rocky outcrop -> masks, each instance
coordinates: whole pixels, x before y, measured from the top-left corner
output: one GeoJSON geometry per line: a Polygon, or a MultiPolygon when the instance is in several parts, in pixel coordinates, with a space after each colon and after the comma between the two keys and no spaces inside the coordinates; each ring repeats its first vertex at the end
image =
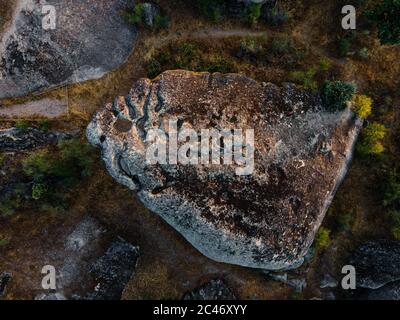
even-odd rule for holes
{"type": "Polygon", "coordinates": [[[24,151],[29,150],[40,147],[46,145],[56,144],[60,140],[69,138],[72,136],[64,133],[56,132],[46,132],[33,128],[22,129],[16,128],[10,128],[6,129],[0,130],[0,151],[24,151]]]}
{"type": "Polygon", "coordinates": [[[209,282],[196,289],[191,292],[187,293],[183,298],[183,300],[235,300],[236,298],[229,288],[225,284],[222,280],[216,279],[209,282]]]}
{"type": "Polygon", "coordinates": [[[53,6],[55,10],[54,15],[56,24],[54,29],[47,27],[47,22],[52,22],[53,12],[46,9],[42,1],[28,0],[18,0],[15,5],[13,20],[2,36],[0,44],[0,98],[21,96],[33,91],[75,82],[99,78],[109,71],[121,65],[132,51],[137,34],[135,28],[126,24],[121,15],[121,11],[132,5],[132,1],[128,0],[49,0],[45,2],[46,6],[53,6]]]}
{"type": "MultiPolygon", "coordinates": [[[[102,156],[109,172],[117,181],[136,191],[140,199],[147,207],[161,216],[201,252],[214,260],[251,267],[276,270],[300,264],[312,242],[335,192],[346,173],[361,124],[349,109],[333,114],[322,109],[320,95],[300,90],[290,83],[281,87],[268,83],[259,83],[244,76],[233,74],[226,75],[180,71],[166,71],[153,81],[146,79],[138,80],[127,97],[120,97],[98,112],[88,127],[87,134],[89,141],[102,149],[102,156]],[[179,130],[190,128],[198,132],[205,129],[254,129],[254,146],[248,143],[245,149],[250,155],[254,150],[254,170],[248,175],[237,175],[245,162],[241,161],[228,164],[189,165],[177,164],[148,164],[146,154],[152,144],[147,135],[155,129],[168,130],[171,120],[176,121],[179,130]]],[[[215,144],[218,150],[224,150],[228,140],[223,139],[215,144]]],[[[209,149],[201,153],[208,158],[209,149]]],[[[194,143],[200,138],[195,136],[194,143]]]]}
{"type": "Polygon", "coordinates": [[[126,285],[130,279],[136,267],[139,255],[139,249],[128,243],[123,239],[119,238],[111,244],[106,253],[93,264],[90,270],[91,274],[95,277],[97,283],[93,293],[89,294],[88,299],[93,300],[117,300],[121,299],[122,293],[126,285]]]}
{"type": "Polygon", "coordinates": [[[51,265],[55,266],[57,274],[56,290],[53,292],[42,292],[37,295],[35,299],[40,300],[119,300],[126,285],[134,273],[139,256],[139,248],[129,243],[120,237],[105,229],[95,220],[89,217],[84,217],[64,239],[62,239],[63,245],[62,247],[48,253],[47,260],[51,265]]]}
{"type": "Polygon", "coordinates": [[[348,263],[354,266],[357,274],[356,280],[357,284],[357,288],[376,289],[380,288],[389,283],[400,281],[400,241],[392,241],[382,240],[380,241],[371,241],[364,244],[357,248],[352,254],[348,263]]]}

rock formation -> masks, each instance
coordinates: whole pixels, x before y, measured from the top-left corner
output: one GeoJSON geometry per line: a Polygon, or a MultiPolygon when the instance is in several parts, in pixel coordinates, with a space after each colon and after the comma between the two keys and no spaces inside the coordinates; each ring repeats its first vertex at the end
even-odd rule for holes
{"type": "Polygon", "coordinates": [[[356,279],[358,288],[375,289],[381,288],[386,285],[400,280],[400,241],[392,241],[382,240],[380,241],[371,241],[363,244],[354,251],[351,256],[348,263],[356,268],[357,275],[356,279]]]}
{"type": "Polygon", "coordinates": [[[15,3],[13,19],[3,34],[0,43],[0,98],[21,96],[33,91],[75,82],[98,78],[123,63],[133,48],[137,33],[135,28],[126,24],[121,16],[121,11],[132,5],[131,0],[50,0],[46,1],[20,0],[15,3]],[[51,12],[42,6],[47,6],[53,6],[55,10],[55,29],[44,28],[43,21],[51,12]]]}
{"type": "MultiPolygon", "coordinates": [[[[321,106],[320,95],[300,90],[290,83],[280,87],[273,84],[259,83],[242,75],[198,73],[177,70],[165,72],[154,80],[144,79],[137,81],[127,96],[118,98],[97,113],[87,129],[89,142],[102,148],[102,157],[110,174],[119,182],[136,191],[142,202],[151,210],[161,216],[201,252],[214,260],[251,267],[275,270],[299,265],[311,244],[332,199],[347,170],[361,123],[349,109],[333,113],[325,111],[321,106]],[[147,164],[146,153],[150,144],[148,135],[152,128],[166,130],[171,119],[177,121],[179,128],[191,128],[197,132],[203,129],[254,129],[255,140],[254,149],[255,167],[251,175],[237,175],[236,164],[220,165],[147,164]]],[[[223,147],[226,141],[222,140],[219,147],[223,147]]]]}

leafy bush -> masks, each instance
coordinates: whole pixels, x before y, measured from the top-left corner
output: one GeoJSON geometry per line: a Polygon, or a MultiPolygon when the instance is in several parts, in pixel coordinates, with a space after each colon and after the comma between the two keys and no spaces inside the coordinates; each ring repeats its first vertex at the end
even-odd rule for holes
{"type": "Polygon", "coordinates": [[[29,128],[29,124],[28,122],[23,120],[20,120],[15,123],[15,127],[21,130],[27,130],[29,128]]]}
{"type": "Polygon", "coordinates": [[[366,12],[366,15],[369,20],[377,25],[378,31],[378,35],[382,44],[396,44],[400,43],[400,0],[383,0],[378,2],[372,10],[366,12]]]}
{"type": "Polygon", "coordinates": [[[351,230],[352,220],[353,222],[353,216],[349,213],[343,213],[339,215],[337,219],[338,226],[340,231],[347,231],[351,230]]]}
{"type": "Polygon", "coordinates": [[[61,204],[64,199],[64,194],[68,189],[73,187],[77,184],[84,178],[90,175],[94,162],[94,150],[90,145],[77,139],[72,140],[63,140],[58,144],[56,152],[52,153],[47,150],[40,150],[33,153],[23,160],[22,166],[24,174],[33,181],[32,194],[32,199],[37,200],[53,200],[57,205],[61,204]]]}
{"type": "Polygon", "coordinates": [[[234,64],[232,60],[219,56],[215,56],[212,60],[208,61],[204,61],[201,66],[199,71],[206,71],[212,73],[216,72],[225,73],[232,73],[236,72],[236,69],[234,64]]]}
{"type": "Polygon", "coordinates": [[[247,22],[252,26],[256,24],[258,21],[261,15],[261,9],[262,5],[258,3],[251,3],[246,9],[245,14],[247,22]]]}
{"type": "Polygon", "coordinates": [[[357,148],[358,153],[363,157],[377,156],[383,153],[385,149],[382,144],[381,140],[383,140],[386,134],[387,130],[383,125],[375,122],[373,122],[365,127],[362,133],[361,137],[361,141],[358,143],[357,148]]]}
{"type": "Polygon", "coordinates": [[[324,105],[326,109],[333,111],[341,110],[345,108],[347,101],[351,100],[356,88],[353,84],[341,81],[326,81],[323,88],[322,95],[322,100],[324,105]]]}
{"type": "Polygon", "coordinates": [[[315,247],[317,251],[323,250],[325,248],[329,245],[330,241],[330,230],[326,229],[328,228],[321,227],[318,231],[315,237],[314,244],[315,247]]]}
{"type": "Polygon", "coordinates": [[[274,37],[272,41],[271,48],[273,54],[278,55],[288,53],[291,47],[291,45],[290,38],[286,35],[278,35],[274,37]]]}
{"type": "Polygon", "coordinates": [[[154,24],[154,28],[157,30],[164,29],[168,28],[170,23],[170,19],[166,16],[158,15],[155,17],[154,24]]]}
{"type": "Polygon", "coordinates": [[[332,61],[326,57],[322,57],[319,62],[319,69],[324,73],[329,71],[331,67],[332,61]]]}
{"type": "Polygon", "coordinates": [[[140,3],[135,5],[132,11],[128,12],[124,12],[124,14],[123,15],[126,21],[131,24],[136,25],[140,24],[142,21],[144,13],[144,8],[143,4],[140,3]]]}
{"type": "Polygon", "coordinates": [[[390,172],[384,196],[384,201],[383,203],[385,207],[389,207],[400,211],[400,176],[398,176],[396,171],[395,170],[390,172]]]}
{"type": "Polygon", "coordinates": [[[48,132],[51,126],[51,124],[49,120],[47,119],[43,119],[38,122],[38,125],[39,129],[43,131],[44,132],[48,132]]]}
{"type": "Polygon", "coordinates": [[[32,188],[32,198],[35,200],[39,200],[45,196],[48,191],[48,185],[45,183],[36,183],[38,184],[34,184],[32,188]]]}
{"type": "Polygon", "coordinates": [[[200,0],[199,3],[201,12],[204,16],[213,21],[216,22],[220,21],[222,19],[223,5],[223,1],[221,0],[200,0]]]}
{"type": "Polygon", "coordinates": [[[312,90],[316,90],[318,88],[318,84],[315,78],[317,71],[315,68],[311,68],[306,71],[296,71],[291,73],[291,79],[295,82],[300,84],[306,89],[312,90]]]}
{"type": "Polygon", "coordinates": [[[371,114],[372,110],[372,99],[369,97],[365,95],[355,95],[354,99],[354,103],[353,110],[360,118],[364,119],[368,117],[371,114]]]}

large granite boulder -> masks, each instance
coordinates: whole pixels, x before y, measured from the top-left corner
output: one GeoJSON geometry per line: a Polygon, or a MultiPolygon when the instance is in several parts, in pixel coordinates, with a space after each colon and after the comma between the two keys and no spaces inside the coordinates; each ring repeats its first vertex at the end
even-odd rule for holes
{"type": "MultiPolygon", "coordinates": [[[[290,83],[281,87],[268,83],[259,83],[244,76],[233,74],[223,75],[176,70],[165,72],[154,80],[142,79],[136,82],[128,96],[118,98],[97,113],[87,129],[89,142],[102,148],[102,156],[109,172],[117,181],[136,191],[140,199],[147,207],[161,216],[201,252],[214,260],[245,266],[272,270],[292,267],[301,263],[322,221],[334,194],[346,173],[361,124],[349,109],[339,112],[331,113],[322,109],[319,95],[308,91],[302,91],[290,83]],[[177,123],[177,130],[192,128],[196,133],[204,129],[224,130],[232,133],[232,129],[254,129],[254,145],[249,138],[246,144],[234,142],[235,150],[239,149],[239,155],[249,155],[248,162],[236,160],[230,164],[209,164],[187,165],[171,162],[160,164],[149,163],[146,155],[154,144],[149,140],[155,129],[165,132],[173,128],[173,123],[177,123]],[[250,163],[254,151],[254,170],[242,170],[244,165],[250,163]]],[[[228,139],[221,139],[212,145],[217,151],[228,150],[228,139]]],[[[173,142],[175,138],[172,129],[166,137],[166,142],[173,142]]],[[[210,151],[205,148],[200,154],[208,158],[210,151]]],[[[181,152],[182,160],[187,154],[180,142],[181,152]]],[[[193,143],[199,145],[199,136],[195,136],[193,143]]],[[[201,157],[194,152],[189,152],[190,156],[201,157]]],[[[251,136],[251,131],[246,131],[246,139],[251,136]]],[[[208,142],[202,135],[201,140],[208,142]]]]}
{"type": "MultiPolygon", "coordinates": [[[[125,23],[120,13],[134,3],[130,0],[50,0],[46,1],[20,0],[15,3],[13,19],[2,35],[0,43],[0,98],[21,96],[33,91],[75,82],[99,78],[109,71],[121,65],[132,51],[137,34],[136,29],[125,23]],[[43,9],[43,5],[55,7],[56,29],[49,29],[47,24],[43,25],[42,20],[54,12],[43,9]]],[[[45,23],[54,21],[45,19],[45,23]]]]}

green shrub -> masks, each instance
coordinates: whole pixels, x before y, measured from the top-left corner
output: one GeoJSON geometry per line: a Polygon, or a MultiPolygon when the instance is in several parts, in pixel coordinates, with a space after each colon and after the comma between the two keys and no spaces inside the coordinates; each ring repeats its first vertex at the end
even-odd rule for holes
{"type": "Polygon", "coordinates": [[[23,120],[19,120],[15,123],[15,127],[21,130],[27,130],[29,127],[29,123],[27,121],[23,120]]]}
{"type": "Polygon", "coordinates": [[[32,188],[32,198],[35,200],[39,200],[45,196],[47,194],[48,190],[48,185],[45,183],[36,183],[38,184],[34,184],[32,188]]]}
{"type": "Polygon", "coordinates": [[[43,119],[38,122],[38,126],[40,130],[44,132],[48,132],[51,126],[51,122],[47,119],[43,119]]]}
{"type": "Polygon", "coordinates": [[[344,57],[348,55],[351,50],[352,44],[352,40],[351,40],[348,38],[340,38],[338,42],[339,54],[344,57]]]}
{"type": "Polygon", "coordinates": [[[329,245],[330,241],[330,230],[327,229],[323,227],[321,227],[318,231],[315,237],[314,244],[315,247],[317,251],[323,250],[324,249],[329,245]]]}
{"type": "Polygon", "coordinates": [[[353,84],[347,82],[339,81],[326,81],[323,88],[322,95],[322,100],[324,105],[326,109],[333,111],[343,110],[346,106],[346,102],[351,100],[356,88],[353,84]]]}
{"type": "Polygon", "coordinates": [[[206,71],[212,73],[218,72],[223,73],[232,73],[236,72],[236,70],[235,65],[233,61],[224,57],[218,56],[216,56],[216,57],[209,61],[204,61],[201,65],[199,69],[196,71],[206,71]]]}
{"type": "Polygon", "coordinates": [[[343,213],[339,215],[337,219],[337,223],[340,231],[347,231],[351,230],[352,220],[353,222],[353,216],[349,213],[343,213]]]}
{"type": "Polygon", "coordinates": [[[274,55],[277,55],[284,54],[288,53],[291,47],[291,45],[290,38],[286,35],[278,35],[274,37],[271,44],[271,50],[274,55]]]}
{"type": "Polygon", "coordinates": [[[47,150],[40,150],[30,154],[26,159],[24,159],[22,163],[23,167],[23,172],[29,177],[36,181],[39,181],[52,174],[54,169],[54,161],[51,156],[47,150]]]}
{"type": "Polygon", "coordinates": [[[324,73],[329,71],[331,67],[332,63],[332,61],[326,57],[322,57],[319,62],[319,67],[320,71],[324,72],[324,73]]]}
{"type": "Polygon", "coordinates": [[[157,30],[165,29],[169,27],[170,21],[168,17],[166,16],[158,15],[155,17],[154,24],[154,28],[157,30]]]}
{"type": "Polygon", "coordinates": [[[201,13],[206,17],[211,20],[215,22],[219,22],[222,18],[223,6],[223,0],[201,0],[199,1],[200,9],[201,13]]]}
{"type": "Polygon", "coordinates": [[[159,75],[162,71],[162,66],[158,60],[156,59],[152,59],[146,64],[147,74],[149,78],[154,78],[159,75]]]}
{"type": "Polygon", "coordinates": [[[381,0],[376,4],[372,10],[366,12],[366,15],[369,20],[377,25],[378,31],[378,35],[382,44],[396,44],[400,43],[400,0],[381,0]]]}
{"type": "Polygon", "coordinates": [[[261,9],[262,5],[258,3],[251,3],[246,9],[245,13],[246,19],[246,20],[251,26],[255,25],[258,21],[261,15],[261,9]]]}
{"type": "Polygon", "coordinates": [[[124,12],[123,16],[128,23],[135,25],[137,25],[141,23],[143,18],[144,12],[144,8],[143,4],[139,3],[140,4],[136,4],[132,10],[133,11],[125,12],[124,12]]]}
{"type": "Polygon", "coordinates": [[[387,130],[383,125],[375,122],[374,122],[367,125],[362,132],[360,141],[357,146],[357,151],[362,157],[366,157],[377,156],[384,152],[384,148],[382,142],[386,134],[387,130]]]}
{"type": "Polygon", "coordinates": [[[398,175],[396,170],[392,170],[389,175],[385,192],[384,197],[384,201],[383,203],[385,207],[389,207],[398,210],[400,210],[400,176],[398,175]]]}
{"type": "Polygon", "coordinates": [[[315,68],[310,68],[309,70],[305,71],[296,71],[291,73],[291,79],[295,82],[300,84],[306,89],[312,90],[316,90],[318,88],[318,84],[315,78],[317,71],[315,68]]]}

